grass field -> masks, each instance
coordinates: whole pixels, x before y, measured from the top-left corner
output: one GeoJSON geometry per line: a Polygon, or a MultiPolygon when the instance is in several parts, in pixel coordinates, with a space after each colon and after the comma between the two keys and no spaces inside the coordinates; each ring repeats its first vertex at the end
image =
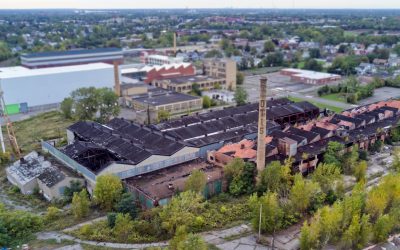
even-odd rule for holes
{"type": "Polygon", "coordinates": [[[340,93],[333,93],[335,94],[330,94],[321,96],[321,98],[323,98],[329,100],[340,102],[346,102],[346,99],[344,95],[340,93]]]}
{"type": "MultiPolygon", "coordinates": [[[[44,113],[26,120],[15,122],[13,123],[15,132],[19,146],[21,149],[23,154],[29,153],[31,151],[40,149],[40,139],[46,140],[64,137],[66,136],[66,128],[74,122],[72,120],[68,120],[63,117],[60,112],[56,111],[52,111],[50,112],[44,113]]],[[[6,129],[7,128],[3,127],[3,133],[5,137],[7,144],[6,133],[6,129]]]]}
{"type": "Polygon", "coordinates": [[[298,63],[297,67],[300,69],[304,68],[305,66],[305,61],[302,61],[298,63]]]}
{"type": "Polygon", "coordinates": [[[308,99],[304,99],[295,97],[290,97],[289,95],[288,99],[295,102],[307,101],[313,104],[321,109],[325,109],[325,108],[330,110],[336,113],[339,113],[343,111],[343,109],[339,107],[329,105],[313,101],[312,101],[308,99]]]}

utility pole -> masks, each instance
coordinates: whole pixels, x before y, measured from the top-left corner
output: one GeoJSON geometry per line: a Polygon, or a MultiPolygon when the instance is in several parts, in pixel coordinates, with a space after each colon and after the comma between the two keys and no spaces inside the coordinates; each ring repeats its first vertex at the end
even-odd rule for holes
{"type": "Polygon", "coordinates": [[[259,220],[259,226],[258,239],[260,242],[261,238],[261,231],[262,215],[262,203],[260,203],[260,207],[259,220]]]}

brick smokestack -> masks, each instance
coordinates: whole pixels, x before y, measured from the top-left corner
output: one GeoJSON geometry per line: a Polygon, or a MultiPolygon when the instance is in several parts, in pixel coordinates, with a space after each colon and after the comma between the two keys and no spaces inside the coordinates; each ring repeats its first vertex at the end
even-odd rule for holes
{"type": "Polygon", "coordinates": [[[258,129],[257,152],[257,170],[258,174],[257,181],[259,182],[260,175],[261,173],[265,168],[265,157],[266,153],[265,152],[266,148],[265,139],[266,135],[267,107],[267,78],[265,77],[261,77],[260,80],[260,89],[259,106],[258,129]]]}
{"type": "Polygon", "coordinates": [[[115,60],[113,64],[114,66],[114,79],[115,81],[114,90],[117,96],[120,97],[121,95],[121,89],[119,75],[119,63],[116,61],[115,60]]]}
{"type": "Polygon", "coordinates": [[[174,56],[176,56],[177,50],[177,35],[175,31],[173,34],[173,48],[174,56]]]}

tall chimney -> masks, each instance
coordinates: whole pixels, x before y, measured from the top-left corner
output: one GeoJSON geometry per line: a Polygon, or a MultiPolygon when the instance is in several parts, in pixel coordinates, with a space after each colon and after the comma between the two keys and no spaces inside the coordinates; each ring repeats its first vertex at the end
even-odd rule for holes
{"type": "Polygon", "coordinates": [[[267,116],[266,118],[267,98],[267,78],[263,76],[263,77],[260,78],[260,89],[259,106],[258,129],[257,152],[257,171],[258,173],[257,178],[257,182],[261,181],[259,180],[261,172],[265,169],[265,155],[266,146],[265,142],[266,132],[266,124],[267,116]]]}
{"type": "Polygon", "coordinates": [[[177,44],[176,45],[177,41],[176,32],[174,32],[173,37],[173,46],[174,56],[176,56],[177,50],[176,48],[177,44]]]}
{"type": "Polygon", "coordinates": [[[117,96],[120,97],[121,95],[121,89],[119,75],[119,65],[117,61],[114,61],[114,79],[115,81],[114,90],[117,96]]]}

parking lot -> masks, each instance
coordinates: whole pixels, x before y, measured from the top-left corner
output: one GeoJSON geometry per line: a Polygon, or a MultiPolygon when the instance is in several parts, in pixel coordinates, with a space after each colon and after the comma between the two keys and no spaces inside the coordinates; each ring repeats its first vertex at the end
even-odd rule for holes
{"type": "Polygon", "coordinates": [[[308,89],[315,86],[307,84],[292,82],[290,81],[290,77],[281,75],[277,72],[263,75],[247,76],[245,77],[243,86],[248,93],[250,101],[257,101],[259,96],[259,81],[262,76],[266,76],[268,79],[268,96],[272,96],[276,97],[281,96],[287,96],[291,92],[297,92],[301,90],[308,89]]]}
{"type": "Polygon", "coordinates": [[[364,99],[359,102],[360,105],[370,104],[371,103],[388,99],[392,98],[396,98],[400,97],[400,88],[386,87],[381,87],[383,88],[378,88],[374,90],[374,95],[371,97],[364,99]]]}

